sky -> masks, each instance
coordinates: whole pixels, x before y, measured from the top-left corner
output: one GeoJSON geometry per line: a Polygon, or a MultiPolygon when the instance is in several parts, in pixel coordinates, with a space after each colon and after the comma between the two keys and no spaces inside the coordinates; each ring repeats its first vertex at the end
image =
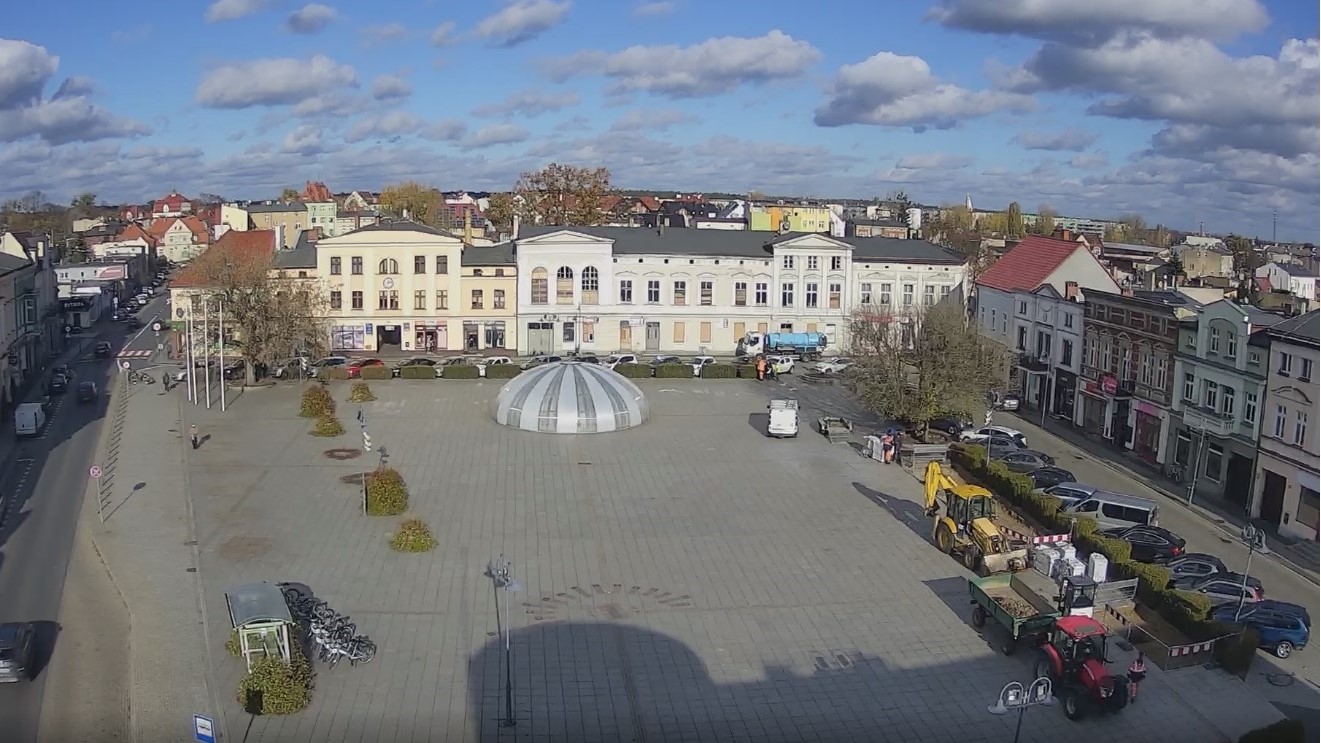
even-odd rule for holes
{"type": "Polygon", "coordinates": [[[305,3],[282,0],[201,0],[197,2],[63,0],[23,5],[0,30],[0,199],[38,190],[61,202],[87,190],[110,202],[141,202],[174,190],[250,199],[275,198],[283,188],[321,179],[337,192],[415,179],[448,190],[509,190],[520,173],[554,162],[609,168],[615,187],[675,192],[750,192],[823,198],[868,198],[902,190],[916,201],[1000,209],[1016,199],[1030,213],[1045,204],[1066,215],[1108,218],[1134,213],[1175,228],[1271,238],[1274,213],[1280,239],[1318,241],[1319,142],[1318,5],[1296,0],[1035,0],[793,1],[492,0],[460,4],[428,0],[305,3]]]}

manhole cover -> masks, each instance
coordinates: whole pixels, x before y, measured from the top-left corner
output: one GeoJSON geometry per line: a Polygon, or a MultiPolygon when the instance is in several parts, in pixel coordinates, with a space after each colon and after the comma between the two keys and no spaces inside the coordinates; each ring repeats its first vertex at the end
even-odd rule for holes
{"type": "Polygon", "coordinates": [[[338,461],[344,461],[354,459],[360,457],[362,453],[361,449],[339,448],[327,450],[323,452],[324,456],[330,459],[338,461]]]}

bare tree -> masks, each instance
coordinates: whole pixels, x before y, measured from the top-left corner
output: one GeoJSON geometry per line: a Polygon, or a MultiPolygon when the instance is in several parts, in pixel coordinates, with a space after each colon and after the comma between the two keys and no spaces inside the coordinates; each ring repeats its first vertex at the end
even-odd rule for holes
{"type": "Polygon", "coordinates": [[[850,380],[861,403],[869,410],[885,418],[902,421],[912,426],[918,439],[925,439],[929,422],[945,414],[973,417],[984,408],[986,392],[1003,382],[1007,360],[1004,348],[977,333],[960,302],[950,299],[906,314],[857,313],[850,322],[850,336],[855,363],[850,380]]]}
{"type": "Polygon", "coordinates": [[[609,170],[605,168],[590,168],[552,163],[541,170],[522,173],[515,187],[515,194],[521,198],[522,216],[533,224],[592,226],[603,223],[606,216],[602,207],[602,199],[611,191],[609,170]]]}

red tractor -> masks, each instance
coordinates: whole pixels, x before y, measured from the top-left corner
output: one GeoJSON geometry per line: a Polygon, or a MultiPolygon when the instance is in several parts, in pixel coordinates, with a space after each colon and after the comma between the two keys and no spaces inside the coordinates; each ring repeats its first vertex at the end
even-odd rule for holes
{"type": "Polygon", "coordinates": [[[1040,647],[1040,657],[1036,664],[1036,677],[1047,677],[1051,679],[1055,696],[1060,700],[1066,716],[1071,720],[1079,720],[1090,712],[1119,712],[1128,704],[1127,680],[1112,675],[1107,668],[1106,629],[1093,618],[1085,616],[1066,616],[1057,620],[1046,641],[1040,647]]]}

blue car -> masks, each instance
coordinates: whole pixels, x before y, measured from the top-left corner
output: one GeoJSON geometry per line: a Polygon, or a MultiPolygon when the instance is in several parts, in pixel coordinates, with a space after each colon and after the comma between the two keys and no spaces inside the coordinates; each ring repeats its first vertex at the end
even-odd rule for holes
{"type": "MultiPolygon", "coordinates": [[[[1252,628],[1260,635],[1260,647],[1270,651],[1277,657],[1283,659],[1290,657],[1295,650],[1305,648],[1310,637],[1311,617],[1305,607],[1280,601],[1267,600],[1244,606],[1236,622],[1252,628]]],[[[1234,623],[1237,604],[1232,603],[1215,607],[1211,613],[1212,618],[1218,621],[1234,623]]]]}

